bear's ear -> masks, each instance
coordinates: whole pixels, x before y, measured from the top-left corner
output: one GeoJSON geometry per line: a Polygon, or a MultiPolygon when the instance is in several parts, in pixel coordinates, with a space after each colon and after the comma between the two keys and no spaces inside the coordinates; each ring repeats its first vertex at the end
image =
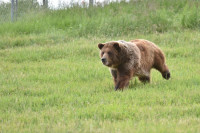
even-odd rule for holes
{"type": "Polygon", "coordinates": [[[100,50],[103,48],[104,44],[100,43],[99,42],[98,46],[100,50]]]}
{"type": "Polygon", "coordinates": [[[120,44],[116,42],[116,43],[113,44],[113,46],[119,53],[121,50],[121,49],[119,45],[120,44]]]}

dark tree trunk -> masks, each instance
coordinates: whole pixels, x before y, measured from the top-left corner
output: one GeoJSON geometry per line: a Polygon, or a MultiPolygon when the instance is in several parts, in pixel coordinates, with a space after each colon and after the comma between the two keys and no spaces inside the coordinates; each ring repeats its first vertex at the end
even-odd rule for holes
{"type": "Polygon", "coordinates": [[[48,8],[48,0],[43,0],[43,7],[48,8]]]}

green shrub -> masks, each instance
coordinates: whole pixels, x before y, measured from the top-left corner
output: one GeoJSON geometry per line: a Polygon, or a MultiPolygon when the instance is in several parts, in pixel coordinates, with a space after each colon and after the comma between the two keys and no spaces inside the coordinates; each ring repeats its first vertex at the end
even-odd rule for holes
{"type": "Polygon", "coordinates": [[[187,7],[183,14],[183,16],[181,22],[182,26],[185,28],[192,28],[190,29],[200,28],[200,9],[197,8],[199,7],[195,7],[188,9],[190,7],[187,7]]]}

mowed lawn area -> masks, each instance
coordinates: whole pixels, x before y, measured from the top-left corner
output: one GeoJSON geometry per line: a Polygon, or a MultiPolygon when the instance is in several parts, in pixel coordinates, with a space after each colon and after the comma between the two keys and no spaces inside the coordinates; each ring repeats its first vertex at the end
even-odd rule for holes
{"type": "MultiPolygon", "coordinates": [[[[165,133],[199,133],[200,131],[200,23],[199,1],[150,0],[148,1],[132,1],[128,3],[123,2],[119,3],[111,3],[110,5],[87,8],[74,7],[69,9],[57,10],[28,10],[26,14],[18,14],[18,20],[12,23],[8,20],[0,21],[0,133],[22,133],[41,132],[54,133],[58,132],[77,133],[75,132],[86,133],[90,132],[97,133],[165,133]],[[168,80],[163,79],[160,73],[156,70],[152,70],[151,75],[151,83],[147,84],[142,84],[137,78],[133,78],[129,87],[123,91],[114,91],[114,84],[108,68],[102,65],[99,55],[98,43],[116,40],[125,40],[127,41],[139,38],[150,40],[156,44],[162,49],[166,56],[166,60],[171,73],[171,78],[168,80]]],[[[0,11],[4,11],[4,7],[0,5],[0,11]]],[[[6,13],[10,15],[10,10],[6,13]]],[[[0,14],[0,17],[6,14],[0,14]]]]}
{"type": "Polygon", "coordinates": [[[154,70],[152,72],[151,83],[145,85],[139,82],[137,78],[133,79],[130,87],[123,91],[114,91],[113,81],[107,68],[101,64],[99,57],[98,43],[104,41],[109,41],[111,38],[104,38],[78,39],[58,45],[54,45],[19,47],[0,50],[0,83],[1,87],[0,92],[0,126],[1,132],[158,132],[200,132],[200,43],[200,32],[190,31],[185,31],[178,33],[171,33],[143,35],[138,35],[118,37],[113,39],[119,39],[130,40],[133,38],[145,38],[154,42],[165,52],[167,60],[171,73],[171,79],[167,81],[163,79],[160,73],[154,70]]]}

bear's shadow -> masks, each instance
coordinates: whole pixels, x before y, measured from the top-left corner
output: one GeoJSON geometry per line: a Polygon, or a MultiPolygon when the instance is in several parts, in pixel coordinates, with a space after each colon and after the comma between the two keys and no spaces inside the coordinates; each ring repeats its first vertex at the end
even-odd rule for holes
{"type": "MultiPolygon", "coordinates": [[[[135,78],[131,80],[128,87],[125,89],[130,89],[134,90],[142,88],[146,85],[144,84],[148,84],[149,83],[144,83],[140,82],[137,78],[135,78]]],[[[109,87],[111,89],[113,89],[113,85],[110,84],[109,87]]]]}
{"type": "Polygon", "coordinates": [[[146,84],[141,82],[136,78],[135,78],[131,80],[128,87],[126,88],[130,89],[137,90],[135,89],[141,88],[146,84]]]}

